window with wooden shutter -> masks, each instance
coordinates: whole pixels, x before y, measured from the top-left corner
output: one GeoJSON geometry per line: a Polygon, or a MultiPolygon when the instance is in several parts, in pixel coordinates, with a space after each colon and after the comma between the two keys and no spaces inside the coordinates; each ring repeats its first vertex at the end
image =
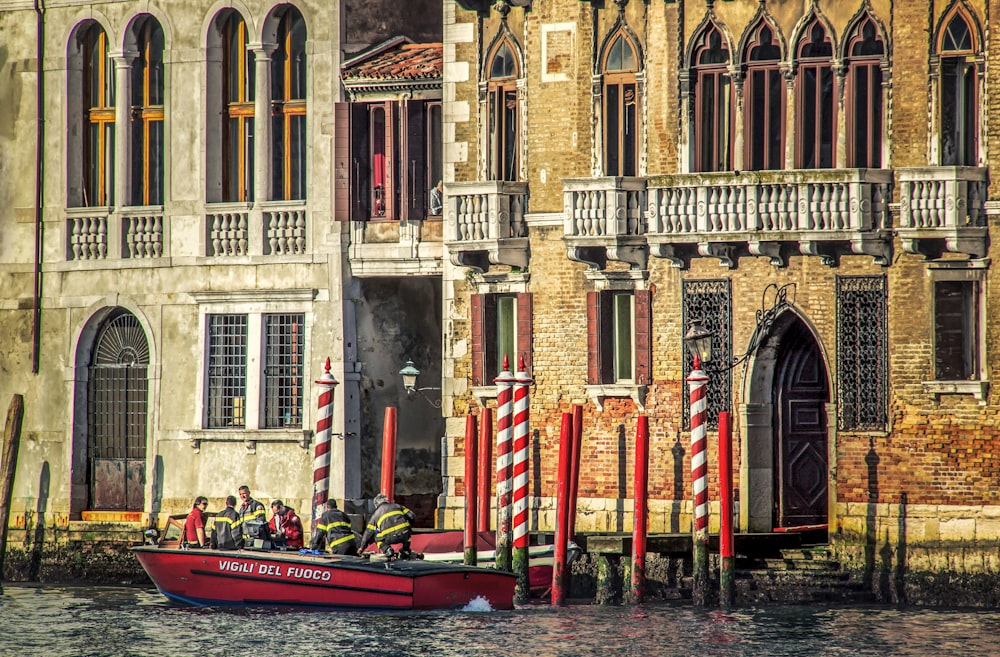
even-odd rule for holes
{"type": "Polygon", "coordinates": [[[881,62],[885,52],[884,42],[874,21],[869,17],[865,17],[854,30],[848,44],[846,91],[847,166],[853,168],[881,168],[883,97],[881,62]]]}
{"type": "Polygon", "coordinates": [[[428,183],[425,115],[426,111],[425,102],[411,100],[404,103],[404,108],[401,113],[405,124],[403,133],[404,141],[401,151],[406,154],[401,178],[402,198],[400,219],[413,220],[422,220],[426,214],[426,195],[433,183],[428,183]]]}
{"type": "Polygon", "coordinates": [[[634,332],[635,354],[635,382],[639,385],[648,385],[652,383],[652,294],[651,290],[638,290],[634,292],[635,302],[635,325],[634,332]]]}
{"type": "Polygon", "coordinates": [[[349,103],[339,102],[334,104],[334,182],[333,205],[333,219],[339,221],[346,221],[351,219],[351,184],[352,156],[351,107],[349,103]]]}
{"type": "Polygon", "coordinates": [[[519,361],[523,356],[526,369],[531,372],[532,295],[528,293],[512,294],[476,294],[471,297],[472,359],[473,386],[491,386],[497,376],[502,370],[505,355],[511,372],[517,372],[519,361]]]}

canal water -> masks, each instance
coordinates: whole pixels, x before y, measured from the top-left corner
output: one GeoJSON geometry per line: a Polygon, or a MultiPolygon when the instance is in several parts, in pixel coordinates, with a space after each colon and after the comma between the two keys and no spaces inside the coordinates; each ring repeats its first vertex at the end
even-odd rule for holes
{"type": "Polygon", "coordinates": [[[535,604],[504,612],[492,611],[482,605],[451,612],[331,612],[262,608],[193,608],[171,604],[154,590],[110,587],[66,588],[7,585],[0,597],[0,656],[7,657],[476,657],[991,657],[1000,655],[1000,612],[989,611],[880,607],[771,606],[728,611],[696,609],[689,604],[654,603],[638,606],[601,607],[577,603],[561,608],[535,604]]]}

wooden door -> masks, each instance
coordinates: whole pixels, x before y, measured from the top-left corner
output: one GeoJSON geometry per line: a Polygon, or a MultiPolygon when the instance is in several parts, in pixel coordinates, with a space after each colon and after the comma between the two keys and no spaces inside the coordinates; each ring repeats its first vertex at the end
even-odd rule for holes
{"type": "Polygon", "coordinates": [[[818,345],[806,327],[800,323],[787,331],[780,348],[774,395],[776,449],[774,453],[778,461],[775,467],[777,500],[776,522],[779,527],[825,524],[828,520],[828,443],[826,405],[829,400],[826,370],[818,345]]]}

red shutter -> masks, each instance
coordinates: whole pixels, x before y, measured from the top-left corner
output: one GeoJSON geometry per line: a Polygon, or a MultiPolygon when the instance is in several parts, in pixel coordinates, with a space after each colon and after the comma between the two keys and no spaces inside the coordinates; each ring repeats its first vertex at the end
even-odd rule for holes
{"type": "Polygon", "coordinates": [[[652,292],[648,290],[638,290],[634,292],[635,300],[635,361],[636,383],[640,385],[647,385],[651,384],[652,355],[651,344],[652,315],[651,311],[652,297],[652,292]]]}
{"type": "Polygon", "coordinates": [[[403,178],[406,192],[403,194],[402,213],[401,219],[414,220],[423,220],[426,216],[426,194],[432,183],[427,182],[429,175],[426,162],[427,140],[425,123],[426,101],[408,101],[402,114],[405,125],[406,146],[401,152],[405,154],[403,165],[405,169],[403,178]]]}
{"type": "Polygon", "coordinates": [[[526,370],[530,375],[532,372],[532,349],[533,345],[532,324],[532,293],[517,293],[517,346],[518,356],[524,358],[526,370]]]}
{"type": "Polygon", "coordinates": [[[472,294],[470,298],[471,326],[471,377],[473,386],[484,386],[485,345],[484,326],[484,294],[472,294]]]}
{"type": "Polygon", "coordinates": [[[338,102],[334,104],[334,181],[333,204],[333,219],[339,221],[346,221],[350,219],[351,169],[351,152],[350,107],[349,103],[338,102]]]}
{"type": "Polygon", "coordinates": [[[601,384],[601,324],[600,301],[600,292],[592,291],[587,293],[587,382],[591,385],[601,384]]]}

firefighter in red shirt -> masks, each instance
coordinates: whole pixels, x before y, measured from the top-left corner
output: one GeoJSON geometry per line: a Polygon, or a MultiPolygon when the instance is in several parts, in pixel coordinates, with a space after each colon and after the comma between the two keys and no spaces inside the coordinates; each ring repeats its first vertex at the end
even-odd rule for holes
{"type": "Polygon", "coordinates": [[[303,527],[301,521],[292,508],[285,506],[281,500],[274,500],[271,505],[273,515],[269,522],[271,537],[277,546],[298,549],[303,547],[303,527]]]}
{"type": "Polygon", "coordinates": [[[206,548],[210,546],[205,532],[205,512],[207,508],[208,502],[207,498],[203,496],[198,496],[194,501],[192,509],[185,520],[183,538],[182,543],[184,547],[201,547],[206,548]]]}

